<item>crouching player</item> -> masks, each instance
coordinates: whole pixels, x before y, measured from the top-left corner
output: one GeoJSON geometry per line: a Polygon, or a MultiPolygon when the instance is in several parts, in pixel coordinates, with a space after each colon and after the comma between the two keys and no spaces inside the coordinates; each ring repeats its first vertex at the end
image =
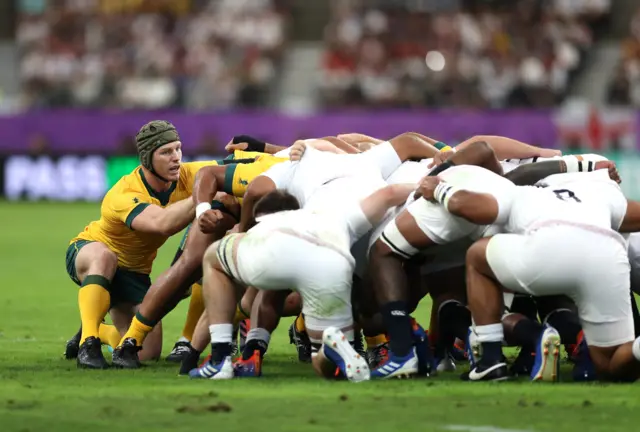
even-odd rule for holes
{"type": "MultiPolygon", "coordinates": [[[[79,367],[101,369],[109,367],[102,354],[100,340],[105,326],[101,324],[110,308],[113,322],[121,331],[127,328],[134,314],[134,306],[140,304],[151,283],[149,275],[158,249],[169,237],[185,228],[195,215],[195,205],[191,196],[195,175],[201,167],[216,162],[181,163],[181,142],[175,127],[167,121],[152,121],[141,128],[136,137],[136,141],[141,165],[130,174],[123,177],[109,190],[102,202],[100,219],[89,224],[68,246],[66,257],[66,269],[72,280],[81,287],[78,296],[82,326],[77,363],[79,367]]],[[[157,335],[149,345],[155,346],[145,358],[152,358],[160,355],[161,343],[161,329],[158,325],[157,335]]],[[[110,339],[118,338],[116,333],[110,339]]]]}
{"type": "MultiPolygon", "coordinates": [[[[233,281],[265,290],[293,289],[301,294],[307,331],[313,346],[313,367],[320,375],[328,377],[335,376],[337,367],[343,377],[356,382],[369,379],[369,370],[365,359],[353,350],[354,326],[351,303],[351,286],[355,261],[350,253],[351,239],[360,237],[382,218],[388,209],[404,201],[415,185],[394,185],[380,189],[361,201],[337,211],[317,212],[301,210],[298,199],[280,189],[269,193],[256,202],[254,212],[258,223],[246,233],[231,234],[208,249],[204,262],[204,282],[203,291],[210,327],[212,350],[212,359],[202,367],[191,371],[191,378],[229,379],[235,377],[231,359],[232,343],[232,321],[236,306],[233,281]]],[[[260,367],[260,354],[254,356],[258,376],[260,367]]]]}

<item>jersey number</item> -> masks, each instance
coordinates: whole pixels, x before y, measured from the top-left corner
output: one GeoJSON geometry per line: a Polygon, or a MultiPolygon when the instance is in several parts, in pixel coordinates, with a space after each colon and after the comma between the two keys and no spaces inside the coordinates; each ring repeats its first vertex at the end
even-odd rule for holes
{"type": "Polygon", "coordinates": [[[572,199],[576,202],[580,203],[581,201],[571,190],[565,189],[556,189],[558,190],[553,190],[553,191],[558,199],[565,201],[572,199]]]}

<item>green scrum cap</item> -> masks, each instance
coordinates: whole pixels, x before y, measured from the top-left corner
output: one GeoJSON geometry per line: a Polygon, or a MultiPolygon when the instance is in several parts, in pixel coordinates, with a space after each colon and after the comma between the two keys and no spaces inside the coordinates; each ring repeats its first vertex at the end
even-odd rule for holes
{"type": "Polygon", "coordinates": [[[167,144],[181,140],[174,125],[167,121],[161,120],[154,120],[144,125],[139,131],[136,136],[136,145],[141,165],[151,171],[153,174],[157,175],[152,165],[153,154],[157,149],[167,144]]]}

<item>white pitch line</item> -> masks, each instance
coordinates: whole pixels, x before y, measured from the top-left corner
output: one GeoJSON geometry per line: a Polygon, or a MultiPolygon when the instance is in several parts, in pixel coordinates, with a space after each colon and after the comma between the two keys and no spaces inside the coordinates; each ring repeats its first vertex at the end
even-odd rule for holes
{"type": "Polygon", "coordinates": [[[448,425],[443,427],[444,429],[452,431],[465,432],[535,432],[529,429],[527,430],[517,429],[509,429],[492,426],[483,426],[461,425],[448,425]]]}

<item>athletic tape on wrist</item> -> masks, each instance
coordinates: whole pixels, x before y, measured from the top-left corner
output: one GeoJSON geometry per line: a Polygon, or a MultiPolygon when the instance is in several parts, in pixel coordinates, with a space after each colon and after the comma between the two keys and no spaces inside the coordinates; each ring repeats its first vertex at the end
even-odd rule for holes
{"type": "Polygon", "coordinates": [[[434,199],[441,204],[448,208],[448,203],[450,198],[453,194],[459,190],[459,189],[443,181],[437,185],[434,191],[434,199]]]}
{"type": "Polygon", "coordinates": [[[563,156],[562,159],[564,160],[567,167],[567,173],[586,172],[590,172],[595,170],[595,162],[583,160],[571,155],[567,156],[563,156]]]}
{"type": "Polygon", "coordinates": [[[205,212],[211,209],[211,204],[206,202],[202,202],[197,205],[195,211],[196,215],[196,219],[200,219],[198,218],[205,212]]]}

